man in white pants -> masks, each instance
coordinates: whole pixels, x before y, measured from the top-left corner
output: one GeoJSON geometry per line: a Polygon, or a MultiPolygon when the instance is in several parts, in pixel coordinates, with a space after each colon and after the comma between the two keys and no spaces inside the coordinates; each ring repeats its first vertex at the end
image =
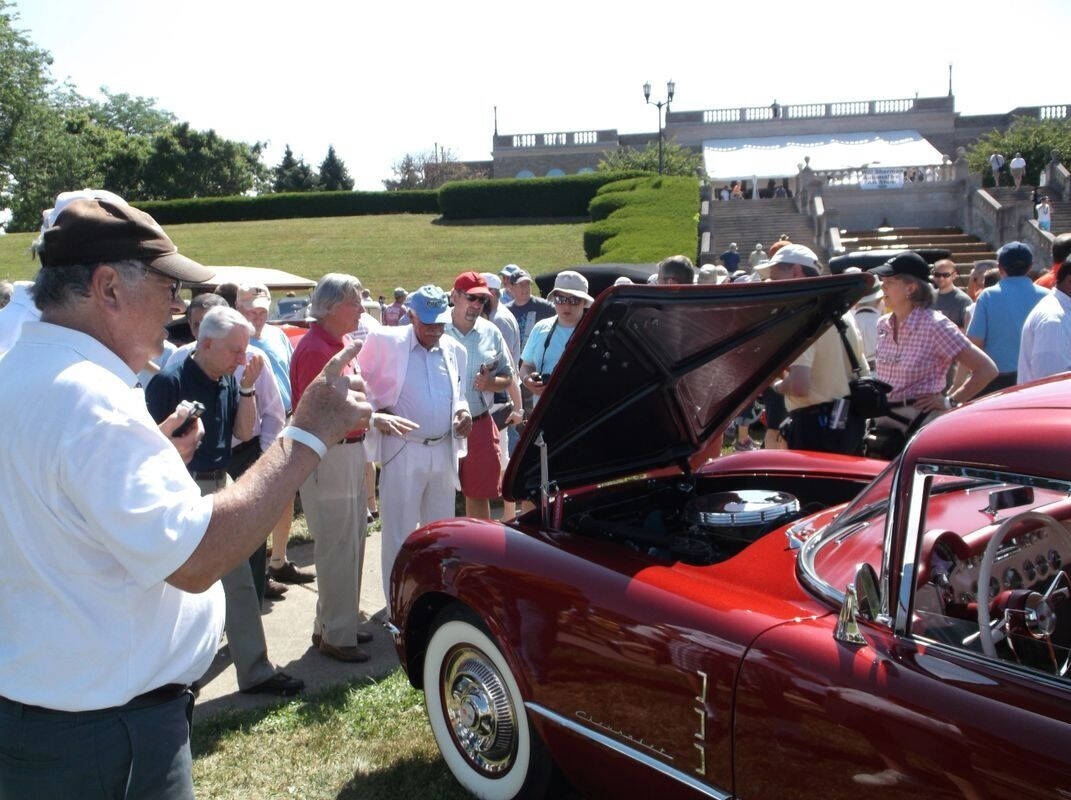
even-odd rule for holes
{"type": "Polygon", "coordinates": [[[377,409],[367,443],[371,458],[381,463],[380,494],[382,527],[381,560],[385,596],[389,599],[390,577],[395,558],[408,535],[420,525],[455,515],[455,492],[458,488],[458,459],[466,453],[466,437],[473,426],[462,382],[466,374],[467,356],[464,347],[443,333],[450,316],[447,294],[437,286],[426,285],[410,295],[407,302],[410,325],[374,329],[367,338],[357,359],[373,408],[377,409]],[[407,430],[407,422],[418,426],[407,430]]]}

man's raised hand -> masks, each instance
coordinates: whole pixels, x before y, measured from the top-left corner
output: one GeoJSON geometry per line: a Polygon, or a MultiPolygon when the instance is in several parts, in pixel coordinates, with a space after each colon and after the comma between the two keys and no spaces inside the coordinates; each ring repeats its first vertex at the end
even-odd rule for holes
{"type": "Polygon", "coordinates": [[[366,401],[363,381],[358,373],[347,375],[342,374],[343,369],[355,358],[361,347],[359,342],[353,341],[329,360],[320,373],[306,388],[295,411],[293,424],[315,435],[327,445],[338,443],[350,430],[368,428],[373,409],[366,401]]]}

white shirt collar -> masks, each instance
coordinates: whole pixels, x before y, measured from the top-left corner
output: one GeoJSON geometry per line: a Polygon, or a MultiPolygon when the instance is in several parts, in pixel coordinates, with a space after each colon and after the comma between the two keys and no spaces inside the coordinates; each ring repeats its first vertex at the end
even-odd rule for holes
{"type": "Polygon", "coordinates": [[[68,348],[80,354],[83,358],[96,364],[111,372],[132,388],[138,383],[137,375],[117,355],[98,340],[82,332],[63,326],[41,321],[28,321],[23,326],[20,340],[29,343],[68,348]]]}

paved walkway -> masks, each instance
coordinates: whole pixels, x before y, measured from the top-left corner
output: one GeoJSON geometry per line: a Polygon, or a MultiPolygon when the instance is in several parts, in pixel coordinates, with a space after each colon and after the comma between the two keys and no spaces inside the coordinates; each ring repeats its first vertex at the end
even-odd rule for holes
{"type": "MultiPolygon", "coordinates": [[[[380,678],[392,672],[399,663],[390,635],[378,620],[367,622],[363,628],[373,633],[374,639],[370,645],[362,645],[371,655],[370,661],[359,664],[344,664],[319,654],[311,644],[311,634],[317,596],[317,584],[291,585],[283,600],[265,601],[263,619],[270,660],[286,672],[305,681],[305,695],[360,677],[380,678]]],[[[198,697],[196,714],[200,719],[230,709],[258,708],[280,702],[280,698],[268,695],[244,695],[237,691],[236,676],[225,639],[198,697]]],[[[380,564],[380,534],[374,531],[366,541],[360,609],[362,618],[382,620],[386,605],[382,587],[380,564]]],[[[287,557],[302,568],[312,569],[312,542],[290,545],[287,557]]]]}

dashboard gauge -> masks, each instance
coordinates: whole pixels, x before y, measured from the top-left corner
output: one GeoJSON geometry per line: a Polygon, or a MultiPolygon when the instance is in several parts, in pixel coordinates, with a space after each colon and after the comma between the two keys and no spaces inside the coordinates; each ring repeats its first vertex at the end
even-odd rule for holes
{"type": "Polygon", "coordinates": [[[1038,555],[1034,562],[1036,566],[1040,577],[1045,577],[1049,570],[1049,566],[1044,556],[1038,555]]]}
{"type": "Polygon", "coordinates": [[[1006,589],[1019,589],[1023,587],[1023,579],[1019,572],[1013,568],[1008,568],[1005,572],[1003,578],[1003,584],[1006,589]]]}
{"type": "Polygon", "coordinates": [[[1031,560],[1027,559],[1023,565],[1023,571],[1025,574],[1027,580],[1032,583],[1035,581],[1037,576],[1034,564],[1031,560]]]}
{"type": "Polygon", "coordinates": [[[1059,570],[1062,565],[1062,560],[1060,554],[1054,549],[1049,551],[1048,556],[1048,560],[1053,570],[1059,570]]]}

